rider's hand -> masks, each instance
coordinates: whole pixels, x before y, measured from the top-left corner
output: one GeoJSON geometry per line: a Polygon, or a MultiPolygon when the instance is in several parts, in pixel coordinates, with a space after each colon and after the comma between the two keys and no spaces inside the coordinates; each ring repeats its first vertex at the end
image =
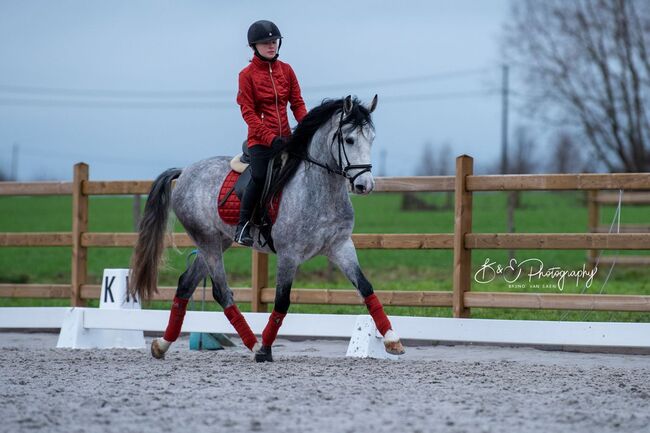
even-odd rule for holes
{"type": "Polygon", "coordinates": [[[272,149],[277,152],[280,152],[285,150],[288,145],[289,141],[287,137],[277,136],[273,139],[273,140],[271,144],[272,149]]]}

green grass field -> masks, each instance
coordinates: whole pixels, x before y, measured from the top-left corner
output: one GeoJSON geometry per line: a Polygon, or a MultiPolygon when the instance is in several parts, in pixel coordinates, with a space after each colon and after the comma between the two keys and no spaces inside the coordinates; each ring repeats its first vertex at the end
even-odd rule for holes
{"type": "MultiPolygon", "coordinates": [[[[359,250],[359,259],[364,271],[377,290],[452,290],[452,250],[413,251],[409,250],[359,250]]],[[[355,233],[453,233],[453,210],[401,211],[401,194],[378,194],[365,197],[352,197],[356,213],[355,233]]],[[[527,192],[522,195],[522,207],[515,212],[516,232],[581,233],[587,230],[587,212],[582,193],[527,192]]],[[[0,248],[0,283],[70,283],[70,248],[42,247],[38,248],[0,248]]],[[[71,231],[71,199],[67,197],[0,197],[0,232],[71,231]]],[[[566,280],[562,293],[650,294],[649,271],[643,268],[614,267],[608,282],[603,285],[608,267],[599,270],[590,288],[585,287],[584,281],[566,280]]],[[[90,201],[89,231],[100,232],[133,232],[131,197],[92,197],[90,201]]],[[[473,309],[472,317],[535,319],[650,321],[650,314],[644,313],[574,312],[527,310],[473,309]]],[[[473,232],[506,232],[506,195],[502,193],[479,193],[474,196],[473,232]]],[[[351,289],[351,285],[338,271],[329,269],[326,259],[319,257],[301,266],[293,287],[351,289]]],[[[129,267],[130,248],[94,248],[89,250],[88,280],[98,285],[104,268],[129,267]]],[[[515,256],[520,260],[537,258],[543,261],[545,267],[557,266],[567,270],[579,270],[585,262],[586,251],[552,251],[518,250],[515,256]]],[[[472,290],[561,293],[553,279],[531,281],[520,277],[515,288],[510,286],[500,276],[486,285],[473,282],[472,290]]],[[[250,250],[232,249],[226,253],[225,259],[230,285],[234,287],[250,286],[250,250]]],[[[174,286],[185,265],[190,248],[167,251],[167,264],[160,274],[160,285],[174,286]]],[[[388,313],[431,316],[451,316],[450,308],[387,307],[388,313]]],[[[507,250],[473,250],[474,273],[487,259],[498,264],[507,263],[507,250]]],[[[364,307],[346,306],[292,305],[292,312],[318,312],[361,313],[364,307]]],[[[623,206],[621,223],[650,224],[647,207],[623,206]]],[[[0,306],[47,305],[68,305],[68,300],[45,300],[0,298],[0,306]]],[[[445,199],[443,194],[422,194],[418,196],[442,209],[445,199]]],[[[601,223],[610,224],[615,207],[604,207],[601,223]]],[[[648,254],[642,251],[611,252],[607,255],[648,254]]],[[[168,308],[167,303],[154,303],[153,308],[168,308]]],[[[209,302],[206,308],[219,309],[215,302],[209,302]]],[[[273,256],[270,267],[272,280],[275,260],[273,256]]],[[[194,298],[201,299],[200,288],[194,298]]],[[[174,230],[183,231],[177,223],[174,230]]]]}

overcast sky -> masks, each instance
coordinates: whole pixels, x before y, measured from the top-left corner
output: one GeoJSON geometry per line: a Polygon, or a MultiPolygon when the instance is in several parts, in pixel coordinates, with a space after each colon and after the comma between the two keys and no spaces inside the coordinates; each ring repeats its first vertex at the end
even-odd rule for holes
{"type": "Polygon", "coordinates": [[[88,162],[92,179],[151,179],[166,168],[185,165],[208,156],[236,154],[247,130],[235,101],[238,72],[248,64],[251,54],[246,44],[246,28],[257,19],[273,20],[285,35],[280,58],[290,63],[298,76],[309,109],[326,97],[337,98],[351,93],[368,102],[378,92],[379,105],[374,117],[377,132],[373,152],[375,171],[391,175],[413,175],[424,144],[430,141],[436,150],[446,141],[452,146],[454,156],[463,153],[474,155],[477,166],[492,164],[500,153],[501,71],[499,37],[508,9],[508,0],[362,1],[330,0],[326,2],[286,1],[70,1],[0,0],[0,170],[10,172],[12,148],[18,146],[18,179],[70,179],[74,162],[88,162]],[[382,167],[381,152],[387,156],[382,167]]]}

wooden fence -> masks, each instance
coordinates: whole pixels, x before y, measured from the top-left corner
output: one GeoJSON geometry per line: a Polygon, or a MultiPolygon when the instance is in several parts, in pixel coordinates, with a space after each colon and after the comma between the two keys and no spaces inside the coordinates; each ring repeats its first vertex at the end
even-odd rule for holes
{"type": "MultiPolygon", "coordinates": [[[[620,199],[621,205],[650,206],[650,193],[636,191],[624,193],[621,197],[618,192],[610,192],[590,191],[587,197],[588,203],[588,223],[589,231],[595,233],[608,233],[614,230],[610,225],[602,225],[600,221],[601,207],[606,206],[614,206],[618,205],[620,199]]],[[[615,257],[604,255],[598,250],[590,250],[588,254],[589,263],[593,266],[597,261],[599,266],[615,264],[625,266],[645,266],[650,265],[650,256],[644,255],[630,255],[615,257]]],[[[622,233],[650,233],[650,224],[620,224],[618,230],[622,233]]]]}
{"type": "MultiPolygon", "coordinates": [[[[539,191],[578,190],[588,191],[629,189],[650,191],[650,173],[628,174],[480,175],[473,175],[473,159],[465,154],[456,159],[456,176],[376,178],[376,192],[455,191],[454,234],[355,234],[353,239],[357,249],[453,249],[453,291],[376,291],[384,305],[399,306],[452,307],[454,317],[470,317],[471,308],[511,308],[577,310],[650,311],[650,296],[624,295],[594,295],[531,293],[471,292],[472,249],[559,249],[598,250],[650,249],[650,233],[620,234],[598,233],[472,233],[472,201],[474,192],[489,191],[534,190],[539,191]]],[[[152,181],[90,181],[87,164],[79,163],[74,166],[73,182],[38,182],[26,183],[0,182],[0,195],[73,195],[72,232],[38,233],[0,233],[0,246],[72,246],[72,265],[71,284],[58,285],[44,284],[0,284],[0,297],[69,298],[73,306],[84,306],[86,299],[98,299],[100,286],[87,284],[87,249],[94,247],[134,247],[136,233],[104,233],[88,232],[88,196],[93,195],[124,195],[147,194],[152,181]]],[[[267,254],[253,252],[251,288],[233,288],[236,302],[251,302],[253,311],[267,311],[267,305],[274,300],[275,290],[269,283],[267,254]]],[[[355,290],[308,289],[293,288],[290,302],[301,304],[362,304],[355,290]]],[[[186,234],[174,233],[173,244],[180,247],[194,246],[186,234]]],[[[156,299],[172,300],[176,287],[161,287],[156,299]]]]}

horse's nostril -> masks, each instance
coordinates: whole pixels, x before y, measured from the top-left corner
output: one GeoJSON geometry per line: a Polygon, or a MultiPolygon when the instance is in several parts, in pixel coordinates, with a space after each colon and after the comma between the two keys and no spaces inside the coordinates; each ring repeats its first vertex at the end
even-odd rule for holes
{"type": "Polygon", "coordinates": [[[363,193],[365,190],[365,186],[360,184],[355,185],[356,192],[363,193]]]}

